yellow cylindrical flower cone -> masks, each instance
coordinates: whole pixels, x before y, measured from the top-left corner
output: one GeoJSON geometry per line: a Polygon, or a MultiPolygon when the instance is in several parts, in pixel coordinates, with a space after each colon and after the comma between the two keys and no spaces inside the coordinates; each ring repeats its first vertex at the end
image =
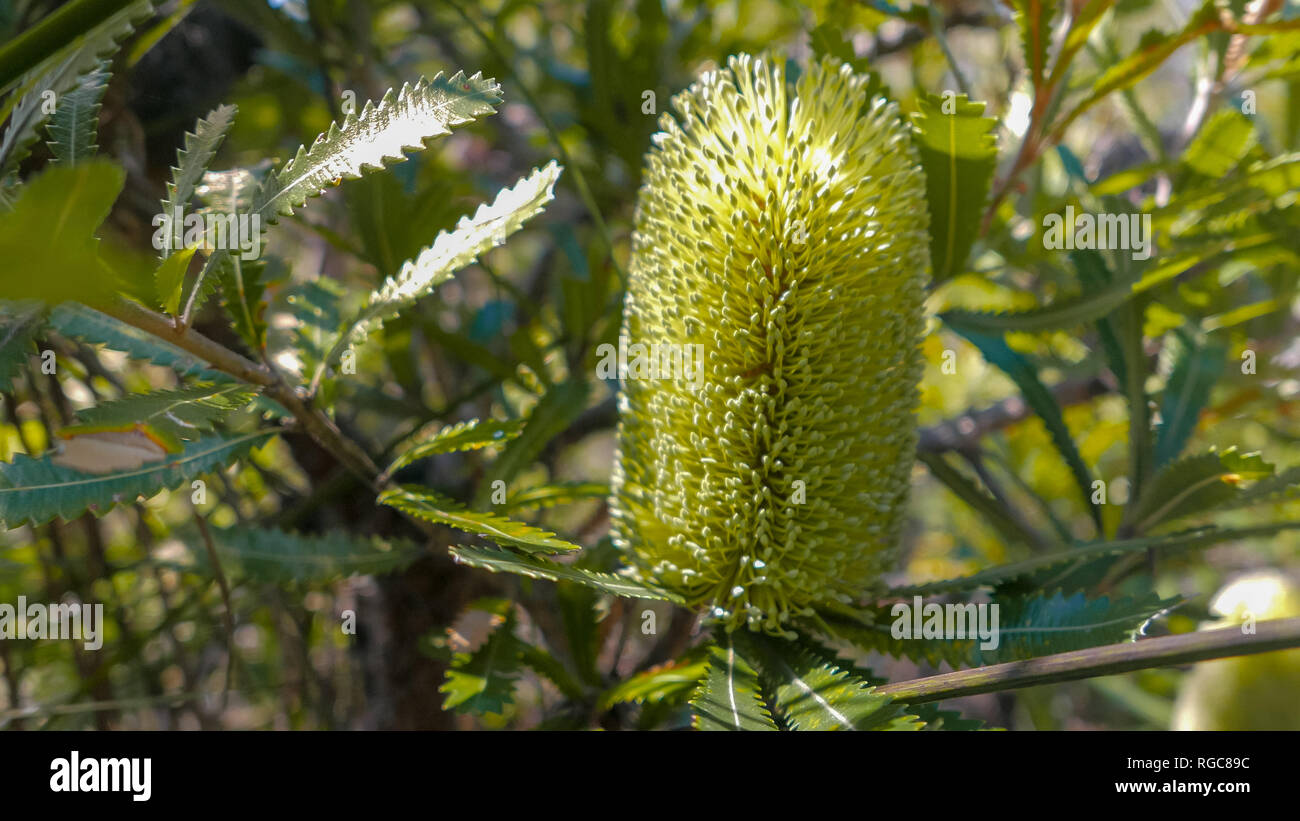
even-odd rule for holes
{"type": "Polygon", "coordinates": [[[787,634],[790,621],[818,604],[849,599],[876,589],[897,560],[899,534],[914,458],[924,286],[930,268],[924,174],[896,105],[867,95],[868,78],[830,57],[812,65],[794,82],[787,80],[784,61],[743,55],[731,58],[726,69],[708,73],[673,100],[678,116],[664,115],[650,152],[639,200],[620,349],[635,361],[624,375],[620,404],[619,452],[613,478],[613,537],[640,576],[681,593],[727,625],[787,634]]]}

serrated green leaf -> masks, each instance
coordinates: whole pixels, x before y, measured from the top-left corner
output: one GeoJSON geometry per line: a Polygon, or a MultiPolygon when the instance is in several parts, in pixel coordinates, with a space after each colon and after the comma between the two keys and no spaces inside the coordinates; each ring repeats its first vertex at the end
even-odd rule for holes
{"type": "Polygon", "coordinates": [[[1048,52],[1051,41],[1051,23],[1060,8],[1060,0],[1012,0],[1015,20],[1019,31],[1024,59],[1032,84],[1035,89],[1042,85],[1047,78],[1047,64],[1048,52]]]}
{"type": "MultiPolygon", "coordinates": [[[[0,47],[0,94],[8,90],[20,75],[39,75],[72,55],[83,55],[83,67],[77,72],[79,76],[116,51],[120,43],[135,30],[133,26],[153,11],[153,3],[146,0],[73,0],[0,47]]],[[[13,97],[21,97],[28,88],[21,82],[13,97]]],[[[0,121],[4,120],[9,111],[8,107],[0,111],[0,121]]]]}
{"type": "Polygon", "coordinates": [[[200,385],[130,395],[81,410],[77,414],[79,424],[62,428],[58,435],[65,436],[83,432],[141,425],[172,441],[192,441],[212,432],[215,423],[231,412],[248,404],[256,394],[255,390],[238,383],[221,383],[212,385],[200,385]]]}
{"type": "Polygon", "coordinates": [[[12,391],[12,378],[25,361],[32,348],[32,341],[44,323],[44,306],[38,302],[0,302],[0,391],[12,391]]]}
{"type": "Polygon", "coordinates": [[[913,136],[926,176],[930,221],[932,274],[936,283],[961,273],[977,234],[998,155],[994,131],[998,121],[982,116],[985,104],[971,101],[964,95],[942,98],[926,94],[918,100],[919,112],[914,118],[913,136]]]}
{"type": "Polygon", "coordinates": [[[509,484],[521,470],[536,460],[544,448],[571,424],[585,408],[590,387],[583,381],[568,381],[551,387],[533,408],[520,434],[506,446],[501,455],[494,460],[481,482],[475,501],[476,506],[484,504],[490,496],[494,481],[502,481],[509,484]]]}
{"type": "Polygon", "coordinates": [[[430,140],[451,133],[451,129],[493,112],[502,99],[499,85],[493,80],[458,72],[450,78],[441,73],[428,81],[421,77],[415,85],[405,84],[400,91],[390,89],[378,104],[368,100],[359,113],[348,113],[341,126],[335,122],[309,146],[302,145],[293,159],[265,179],[254,201],[254,210],[269,222],[286,215],[344,179],[357,179],[369,170],[377,170],[405,160],[405,152],[426,149],[430,140]]]}
{"type": "Polygon", "coordinates": [[[608,499],[611,487],[605,482],[590,482],[576,481],[554,483],[535,486],[514,494],[507,500],[506,509],[512,510],[546,508],[555,506],[571,504],[581,501],[593,499],[608,499]]]}
{"type": "Polygon", "coordinates": [[[1240,493],[1237,486],[1240,481],[1265,478],[1274,474],[1274,468],[1257,453],[1241,454],[1234,447],[1222,452],[1213,451],[1184,458],[1170,463],[1153,476],[1146,486],[1129,519],[1134,523],[1139,533],[1145,533],[1156,527],[1228,502],[1240,493]]]}
{"type": "Polygon", "coordinates": [[[1203,4],[1189,18],[1181,30],[1167,34],[1152,29],[1144,34],[1135,50],[1103,71],[1093,84],[1089,93],[1061,122],[1056,128],[1057,133],[1062,133],[1066,127],[1085,111],[1113,92],[1131,87],[1153,72],[1181,47],[1202,36],[1222,30],[1223,26],[1214,0],[1204,0],[1203,4]]]}
{"type": "Polygon", "coordinates": [[[773,694],[773,707],[783,724],[793,730],[817,731],[838,730],[919,730],[923,726],[913,717],[903,715],[903,709],[888,696],[878,694],[862,678],[840,667],[835,658],[828,658],[799,642],[757,634],[740,634],[735,641],[758,666],[765,691],[773,694]]]}
{"type": "Polygon", "coordinates": [[[86,160],[93,156],[97,150],[98,118],[101,102],[111,75],[105,66],[101,66],[80,78],[74,88],[60,97],[47,126],[49,137],[48,145],[53,156],[52,162],[73,165],[86,160]]]}
{"type": "Polygon", "coordinates": [[[1177,603],[1151,594],[1138,598],[1088,598],[1082,591],[1066,595],[1058,591],[1022,594],[998,592],[985,603],[927,601],[918,595],[907,601],[867,608],[855,614],[837,613],[829,625],[836,634],[860,648],[933,665],[945,662],[955,669],[1007,662],[1132,640],[1138,631],[1152,618],[1177,603]],[[985,607],[982,623],[978,607],[985,607]],[[958,628],[967,634],[958,639],[958,628]]]}
{"type": "Polygon", "coordinates": [[[1215,526],[1203,526],[1157,536],[1083,544],[1071,548],[993,567],[965,577],[898,587],[888,591],[891,598],[957,592],[999,585],[1055,567],[1064,567],[1097,558],[1144,552],[1151,549],[1170,550],[1203,547],[1230,541],[1265,537],[1287,530],[1300,529],[1300,522],[1286,521],[1243,528],[1223,528],[1215,526]]]}
{"type": "Polygon", "coordinates": [[[980,350],[985,359],[996,366],[1015,382],[1026,402],[1042,420],[1058,452],[1069,469],[1083,500],[1099,533],[1102,526],[1100,509],[1092,500],[1092,474],[1082,458],[1064,420],[1063,413],[1055,398],[1039,379],[1037,369],[1023,356],[1011,349],[1000,336],[991,336],[957,327],[958,331],[980,350]]]}
{"type": "Polygon", "coordinates": [[[408,446],[393,462],[385,473],[389,475],[408,464],[438,454],[475,450],[495,445],[503,444],[517,436],[523,428],[523,420],[473,419],[440,428],[435,431],[418,433],[409,441],[408,446]]]}
{"type": "Polygon", "coordinates": [[[18,454],[12,463],[0,463],[0,527],[11,529],[24,523],[43,524],[57,517],[70,520],[88,511],[101,515],[119,504],[130,503],[141,497],[149,497],[164,489],[174,489],[205,473],[222,468],[273,436],[274,432],[261,431],[231,437],[219,436],[207,437],[191,443],[180,453],[133,470],[108,474],[92,474],[53,464],[48,454],[40,459],[18,454]]]}
{"type": "Polygon", "coordinates": [[[202,361],[180,348],[97,310],[74,302],[64,302],[53,309],[48,320],[49,326],[63,336],[125,353],[131,358],[174,369],[180,375],[193,377],[208,382],[231,381],[231,377],[221,372],[209,369],[202,361]]]}
{"type": "MultiPolygon", "coordinates": [[[[210,528],[212,539],[226,572],[237,571],[247,578],[259,582],[277,582],[321,583],[361,575],[380,575],[401,569],[425,554],[422,548],[412,543],[359,536],[336,530],[310,535],[253,527],[237,526],[229,528],[210,528]]],[[[208,556],[192,533],[186,538],[199,566],[207,568],[208,556]]]]}
{"type": "Polygon", "coordinates": [[[415,517],[483,536],[504,545],[509,545],[531,553],[555,553],[581,550],[578,546],[570,543],[547,531],[488,512],[472,511],[452,500],[423,487],[408,485],[384,491],[378,498],[379,503],[388,505],[415,517]]]}
{"type": "MultiPolygon", "coordinates": [[[[1085,292],[1093,292],[1104,289],[1114,278],[1101,253],[1094,249],[1077,249],[1070,252],[1069,256],[1085,292]]],[[[1123,386],[1126,378],[1126,370],[1123,346],[1114,323],[1107,315],[1094,320],[1107,362],[1118,383],[1123,386]]]]}
{"type": "Polygon", "coordinates": [[[1103,318],[1128,301],[1138,290],[1134,286],[1140,281],[1136,275],[1116,278],[1099,288],[1088,288],[1076,295],[1057,299],[1050,304],[1020,311],[1006,312],[990,312],[951,310],[940,315],[941,320],[956,330],[990,334],[1013,332],[1035,333],[1061,331],[1103,318]]]}
{"type": "Polygon", "coordinates": [[[514,634],[515,618],[513,605],[507,602],[495,614],[501,621],[482,645],[471,653],[455,653],[439,691],[444,694],[443,708],[482,715],[488,713],[502,715],[509,704],[513,703],[515,685],[520,672],[522,643],[514,634]]]}
{"type": "Polygon", "coordinates": [[[1200,413],[1209,401],[1211,390],[1226,368],[1227,350],[1221,345],[1209,342],[1200,343],[1183,333],[1171,335],[1169,344],[1173,347],[1173,367],[1167,382],[1161,407],[1161,423],[1158,428],[1154,465],[1157,470],[1177,458],[1182,452],[1196,427],[1200,413]]]}
{"type": "Polygon", "coordinates": [[[637,674],[615,685],[604,692],[598,701],[599,709],[606,710],[619,703],[658,703],[679,698],[696,690],[708,672],[709,663],[704,652],[691,652],[688,656],[660,665],[637,674]]]}
{"type": "MultiPolygon", "coordinates": [[[[237,108],[232,105],[222,105],[210,112],[206,119],[199,119],[193,132],[184,134],[183,147],[177,151],[177,164],[171,167],[171,178],[167,184],[167,192],[161,204],[161,214],[171,220],[172,240],[165,243],[161,253],[165,256],[175,253],[183,244],[177,240],[177,234],[183,230],[182,225],[176,224],[174,217],[177,212],[185,214],[195,193],[195,187],[204,176],[233,121],[237,108]]],[[[169,304],[166,294],[160,291],[159,297],[165,304],[169,304]]]]}
{"type": "MultiPolygon", "coordinates": [[[[153,11],[150,0],[138,0],[83,31],[66,46],[48,54],[41,63],[27,72],[0,110],[0,123],[8,120],[9,125],[0,144],[0,178],[7,176],[28,155],[31,145],[39,139],[39,128],[50,116],[48,101],[55,101],[76,87],[80,78],[96,69],[104,60],[115,52],[122,41],[134,31],[134,24],[153,11]]],[[[12,79],[0,71],[0,89],[8,87],[12,79]]],[[[9,51],[19,41],[13,41],[0,51],[0,63],[9,51]]]]}
{"type": "Polygon", "coordinates": [[[439,233],[433,244],[405,263],[397,273],[371,295],[362,311],[344,327],[325,361],[332,362],[350,345],[364,338],[401,309],[426,295],[456,272],[490,249],[502,244],[509,235],[517,231],[553,198],[553,187],[562,169],[554,161],[500,192],[491,204],[482,204],[473,216],[462,217],[453,231],[439,233]]]}
{"type": "Polygon", "coordinates": [[[502,548],[458,545],[450,548],[450,552],[458,562],[493,572],[506,572],[537,579],[572,582],[594,588],[608,594],[623,597],[660,600],[683,604],[685,599],[676,594],[627,577],[545,560],[533,555],[525,555],[502,548]]]}
{"type": "Polygon", "coordinates": [[[724,633],[708,649],[708,665],[706,673],[690,703],[694,714],[693,726],[698,730],[713,731],[773,731],[778,729],[762,696],[757,673],[753,664],[738,652],[732,636],[724,633]]]}

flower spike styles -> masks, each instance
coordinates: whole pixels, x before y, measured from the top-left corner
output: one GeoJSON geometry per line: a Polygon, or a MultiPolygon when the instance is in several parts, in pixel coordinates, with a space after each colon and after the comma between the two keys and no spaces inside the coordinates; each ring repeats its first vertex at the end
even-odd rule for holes
{"type": "Polygon", "coordinates": [[[785,77],[785,60],[739,55],[673,99],[678,118],[665,114],[650,153],[639,199],[621,341],[630,351],[686,350],[699,352],[694,373],[645,376],[644,367],[622,373],[618,454],[612,484],[613,536],[641,579],[680,593],[726,626],[789,635],[791,622],[818,604],[848,601],[881,588],[883,574],[894,567],[914,459],[924,291],[930,264],[924,175],[896,104],[868,96],[868,79],[832,57],[812,65],[793,83],[785,77]]]}

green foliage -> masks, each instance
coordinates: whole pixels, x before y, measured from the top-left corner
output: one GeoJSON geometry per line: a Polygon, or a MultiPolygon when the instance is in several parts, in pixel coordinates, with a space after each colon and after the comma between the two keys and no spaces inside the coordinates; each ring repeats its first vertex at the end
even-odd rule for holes
{"type": "Polygon", "coordinates": [[[533,578],[555,581],[569,581],[590,587],[612,595],[646,599],[655,599],[680,603],[684,602],[679,595],[632,579],[545,560],[535,555],[514,552],[509,549],[461,545],[450,548],[453,556],[462,563],[494,572],[502,571],[533,578]]]}
{"type": "Polygon", "coordinates": [[[442,74],[387,92],[377,105],[368,100],[359,113],[346,115],[341,125],[334,123],[309,146],[301,146],[294,158],[264,180],[253,201],[253,210],[270,221],[290,214],[344,179],[357,179],[370,170],[381,169],[405,159],[404,152],[427,149],[430,140],[450,134],[453,127],[469,123],[482,116],[494,113],[502,98],[498,84],[477,74],[470,77],[461,72],[449,77],[442,74]]]}
{"type": "Polygon", "coordinates": [[[88,511],[102,515],[118,505],[150,497],[162,490],[176,489],[205,474],[226,467],[272,436],[273,432],[260,431],[230,436],[209,436],[190,443],[180,452],[159,462],[124,471],[105,474],[92,474],[54,464],[49,455],[38,458],[18,454],[10,463],[0,463],[0,527],[12,528],[24,523],[43,524],[55,518],[70,520],[88,511]]]}
{"type": "Polygon", "coordinates": [[[578,546],[559,538],[553,533],[491,513],[469,510],[454,501],[431,490],[413,485],[408,485],[387,490],[379,496],[378,501],[421,519],[445,525],[489,538],[503,545],[508,545],[530,553],[555,553],[581,550],[578,546]]]}
{"type": "Polygon", "coordinates": [[[769,731],[778,729],[762,692],[754,663],[740,651],[733,636],[724,632],[709,648],[708,668],[690,703],[694,716],[693,725],[697,730],[718,731],[769,731]]]}
{"type": "Polygon", "coordinates": [[[26,302],[24,303],[4,303],[2,307],[3,313],[0,317],[0,391],[12,391],[12,379],[31,352],[33,340],[44,324],[44,308],[39,302],[26,302]]]}
{"type": "Polygon", "coordinates": [[[503,189],[491,204],[482,205],[472,217],[463,217],[452,232],[440,232],[435,242],[409,261],[379,289],[373,292],[361,312],[344,326],[325,361],[332,362],[350,345],[361,340],[404,307],[430,292],[456,272],[521,228],[526,221],[540,212],[553,197],[553,187],[561,169],[553,162],[518,182],[513,188],[503,189]]]}
{"type": "Polygon", "coordinates": [[[125,176],[120,167],[101,161],[50,167],[20,189],[18,201],[0,224],[0,254],[7,262],[0,272],[0,287],[8,300],[31,299],[56,302],[74,299],[88,301],[103,299],[111,292],[114,279],[97,253],[95,235],[122,187],[125,176]],[[33,276],[33,272],[61,272],[59,277],[33,276]],[[31,237],[43,237],[41,242],[33,242],[31,237]]]}
{"type": "Polygon", "coordinates": [[[507,706],[513,702],[515,685],[520,671],[522,643],[515,636],[515,615],[512,603],[506,600],[481,601],[478,608],[488,612],[500,620],[484,643],[472,652],[455,654],[445,682],[439,689],[445,695],[443,707],[463,712],[503,714],[507,706]]]}
{"type": "MultiPolygon", "coordinates": [[[[1131,3],[1012,0],[1013,18],[884,2],[795,5],[752,0],[734,20],[693,4],[607,2],[430,6],[396,36],[389,7],[320,3],[173,4],[116,59],[115,50],[155,9],[149,0],[73,0],[0,14],[0,293],[0,600],[42,589],[107,603],[106,653],[88,661],[56,641],[7,646],[0,723],[54,728],[123,725],[128,708],[81,710],[81,701],[165,693],[169,710],[142,709],[129,721],[334,728],[392,711],[394,726],[438,725],[437,703],[481,727],[969,730],[985,725],[934,703],[916,705],[838,652],[875,653],[958,669],[1081,651],[1104,676],[1113,645],[1158,658],[1145,634],[1186,631],[1202,614],[1193,603],[1228,567],[1293,564],[1300,465],[1293,425],[1289,307],[1296,291],[1300,124],[1294,20],[1242,21],[1241,3],[1202,8],[1135,41],[1131,3]],[[151,200],[163,210],[286,222],[251,260],[221,248],[149,247],[151,200]],[[1152,218],[1151,259],[1117,248],[1056,250],[1043,241],[1044,217],[1066,208],[1152,218]],[[707,343],[700,390],[592,371],[618,341],[707,343]],[[998,642],[892,634],[895,603],[999,605],[998,642]],[[229,13],[258,35],[250,70],[212,63],[208,86],[172,56],[140,61],[155,43],[183,42],[205,61],[200,27],[229,13]],[[816,592],[765,635],[744,630],[746,615],[773,602],[733,592],[766,572],[816,592]],[[631,474],[652,563],[612,545],[631,474]],[[351,94],[429,63],[483,68],[400,85],[358,109],[351,94]],[[1156,71],[1181,47],[1213,93],[1190,101],[1183,72],[1156,71]],[[858,575],[833,568],[886,540],[907,546],[858,575]],[[364,604],[381,641],[339,630],[332,614],[364,604]],[[737,553],[736,533],[790,561],[702,562],[737,553]],[[213,666],[228,655],[233,709],[215,708],[213,666]],[[968,46],[1017,40],[1024,58],[1000,64],[1006,50],[968,46]],[[932,93],[952,78],[984,98],[932,93]],[[977,30],[951,49],[941,25],[977,30]],[[1105,478],[1110,500],[1095,502],[1094,477],[1105,478]],[[31,353],[58,352],[53,373],[31,353]],[[767,49],[771,60],[725,59],[767,49]],[[811,66],[778,54],[812,52],[811,66]],[[811,243],[789,235],[801,219],[811,243]]],[[[1061,702],[1087,727],[1133,720],[1068,684],[1018,695],[1010,725],[1054,727],[1061,702]]],[[[1124,679],[1126,708],[1159,727],[1177,671],[1124,679]]],[[[1144,24],[1165,10],[1140,3],[1144,24]]]]}
{"type": "Polygon", "coordinates": [[[439,454],[474,450],[503,444],[519,435],[523,424],[521,420],[483,420],[473,419],[416,435],[385,472],[391,474],[410,463],[439,454]]]}
{"type": "MultiPolygon", "coordinates": [[[[363,575],[379,575],[398,571],[425,554],[421,548],[408,542],[363,537],[337,532],[309,535],[257,527],[237,526],[228,528],[210,528],[210,533],[224,571],[261,583],[284,583],[315,584],[363,575]]],[[[189,533],[186,540],[193,553],[196,564],[205,573],[211,570],[207,552],[201,546],[201,534],[189,533]]]]}
{"type": "Polygon", "coordinates": [[[930,254],[934,281],[941,282],[963,272],[966,259],[975,241],[997,158],[994,129],[998,121],[984,116],[985,104],[971,101],[963,94],[942,98],[926,94],[919,101],[920,110],[914,120],[914,138],[926,178],[927,201],[930,215],[930,254]]]}
{"type": "Polygon", "coordinates": [[[231,377],[206,367],[204,363],[179,347],[90,307],[73,302],[65,302],[58,305],[50,312],[48,326],[63,336],[93,345],[101,345],[111,350],[122,352],[135,359],[174,369],[179,375],[193,377],[206,382],[228,381],[231,377]]]}
{"type": "Polygon", "coordinates": [[[771,693],[772,712],[787,730],[919,730],[923,726],[912,716],[903,714],[903,709],[888,697],[877,693],[852,671],[842,669],[838,659],[828,658],[808,646],[793,645],[787,640],[758,635],[737,636],[737,642],[748,649],[747,656],[758,660],[765,692],[771,693]]]}
{"type": "Polygon", "coordinates": [[[62,95],[48,124],[49,140],[48,144],[53,157],[52,162],[62,162],[72,165],[83,162],[93,156],[97,150],[98,116],[102,98],[106,90],[110,74],[105,68],[101,67],[81,77],[74,89],[62,95]]]}
{"type": "Polygon", "coordinates": [[[896,605],[885,605],[858,611],[827,614],[830,626],[837,635],[860,648],[936,665],[945,662],[955,669],[1002,663],[1111,644],[1132,641],[1152,618],[1167,611],[1177,600],[1162,600],[1153,594],[1136,597],[1089,597],[1081,591],[1066,595],[1061,589],[1023,594],[998,591],[986,602],[928,601],[919,616],[912,601],[905,610],[896,605]],[[973,633],[951,638],[944,636],[945,625],[961,625],[963,631],[976,629],[977,605],[999,608],[995,626],[990,615],[982,625],[996,631],[993,641],[973,633]]]}
{"type": "Polygon", "coordinates": [[[78,412],[79,424],[63,428],[59,434],[64,437],[79,433],[145,426],[156,436],[175,443],[174,447],[179,451],[181,441],[193,441],[213,431],[213,425],[231,412],[248,404],[256,393],[239,384],[226,383],[213,385],[196,385],[174,390],[163,390],[131,395],[78,412]]]}
{"type": "Polygon", "coordinates": [[[1237,485],[1242,481],[1264,478],[1274,473],[1274,467],[1264,461],[1258,453],[1240,454],[1234,447],[1222,452],[1212,451],[1171,462],[1154,475],[1130,517],[1139,532],[1147,532],[1161,525],[1229,503],[1241,493],[1237,485]]]}

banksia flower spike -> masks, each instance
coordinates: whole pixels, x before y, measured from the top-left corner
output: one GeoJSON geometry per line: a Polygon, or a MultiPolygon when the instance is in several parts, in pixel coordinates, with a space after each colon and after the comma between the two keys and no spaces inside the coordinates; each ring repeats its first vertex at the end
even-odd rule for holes
{"type": "Polygon", "coordinates": [[[677,350],[698,352],[701,373],[625,373],[620,398],[619,451],[612,481],[613,537],[640,577],[681,593],[727,626],[789,635],[790,622],[820,604],[848,600],[881,588],[881,576],[895,564],[915,445],[924,286],[929,266],[924,174],[895,104],[867,97],[868,79],[831,57],[813,65],[794,83],[786,79],[783,61],[739,55],[673,99],[680,120],[665,114],[650,153],[637,212],[621,346],[639,357],[677,350]]]}

